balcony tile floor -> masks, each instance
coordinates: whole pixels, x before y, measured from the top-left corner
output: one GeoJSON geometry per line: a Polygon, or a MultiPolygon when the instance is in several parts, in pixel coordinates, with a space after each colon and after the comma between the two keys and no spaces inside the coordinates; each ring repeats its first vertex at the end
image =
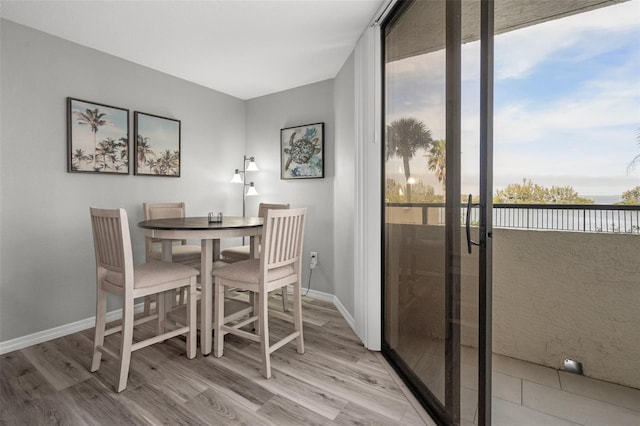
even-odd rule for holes
{"type": "MultiPolygon", "coordinates": [[[[583,376],[561,371],[502,355],[493,354],[493,412],[492,425],[497,426],[518,426],[522,425],[541,426],[551,425],[614,426],[640,426],[640,390],[583,376]]],[[[413,360],[416,373],[433,387],[437,395],[442,395],[444,379],[440,377],[442,349],[440,341],[431,341],[428,345],[423,341],[422,346],[414,340],[412,345],[403,346],[411,351],[406,353],[407,357],[413,360]]],[[[477,424],[477,394],[476,350],[464,347],[461,354],[461,425],[466,426],[477,424]]]]}
{"type": "MultiPolygon", "coordinates": [[[[493,355],[493,426],[534,425],[635,426],[640,425],[640,390],[562,371],[499,355],[493,355]]],[[[472,367],[468,364],[463,364],[462,393],[462,425],[477,424],[476,400],[477,396],[477,382],[472,367]]],[[[471,351],[465,355],[463,351],[463,362],[471,357],[471,351]]]]}

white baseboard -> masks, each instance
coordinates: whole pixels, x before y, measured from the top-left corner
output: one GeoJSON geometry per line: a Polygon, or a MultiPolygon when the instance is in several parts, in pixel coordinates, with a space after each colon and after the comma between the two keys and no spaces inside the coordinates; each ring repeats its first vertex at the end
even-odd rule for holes
{"type": "Polygon", "coordinates": [[[356,332],[354,319],[351,315],[343,305],[338,298],[334,296],[334,304],[345,320],[355,333],[356,332]]]}
{"type": "MultiPolygon", "coordinates": [[[[95,327],[95,316],[78,321],[38,332],[25,336],[2,342],[0,342],[0,355],[41,343],[71,334],[91,328],[95,327]]],[[[355,323],[353,318],[335,295],[310,289],[306,295],[311,298],[333,303],[355,333],[355,323]]],[[[118,309],[107,313],[106,318],[108,322],[122,318],[122,309],[118,309]]],[[[143,303],[135,304],[135,313],[139,313],[143,311],[143,303]]]]}
{"type": "Polygon", "coordinates": [[[334,295],[310,289],[307,295],[309,297],[320,300],[333,303],[349,325],[355,332],[355,321],[351,315],[337,297],[334,295]]]}
{"type": "MultiPolygon", "coordinates": [[[[3,342],[0,342],[0,355],[41,343],[71,334],[91,328],[95,327],[95,316],[46,330],[45,330],[3,342]]],[[[117,320],[122,317],[122,309],[107,312],[106,318],[107,322],[117,320]]],[[[142,312],[144,307],[143,303],[135,304],[135,313],[142,312]]]]}

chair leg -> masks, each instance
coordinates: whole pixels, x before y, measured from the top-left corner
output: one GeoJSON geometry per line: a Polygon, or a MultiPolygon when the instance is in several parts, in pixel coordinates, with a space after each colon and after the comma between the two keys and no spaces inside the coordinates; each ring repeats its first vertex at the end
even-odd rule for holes
{"type": "Polygon", "coordinates": [[[166,318],[166,300],[165,293],[159,293],[155,295],[156,303],[156,312],[158,316],[157,318],[156,329],[157,327],[156,334],[159,335],[165,332],[165,327],[164,323],[166,318]]]}
{"type": "MultiPolygon", "coordinates": [[[[259,293],[255,292],[250,292],[250,298],[253,309],[253,315],[259,318],[260,318],[260,314],[259,293]]],[[[255,334],[260,335],[261,326],[260,321],[255,321],[254,324],[253,330],[255,334]]]]}
{"type": "Polygon", "coordinates": [[[259,316],[258,321],[260,332],[260,338],[261,350],[263,365],[263,376],[268,379],[271,377],[270,351],[269,342],[268,312],[268,291],[259,292],[259,316]]]}
{"type": "Polygon", "coordinates": [[[196,344],[197,336],[196,327],[196,308],[197,304],[196,297],[196,278],[193,276],[190,286],[186,288],[188,294],[187,297],[187,309],[189,332],[187,336],[187,355],[188,359],[194,359],[197,353],[196,344]]]}
{"type": "Polygon", "coordinates": [[[286,312],[288,311],[287,305],[287,301],[288,293],[287,286],[283,286],[285,287],[282,287],[282,293],[281,295],[282,297],[283,311],[286,312]]]}
{"type": "Polygon", "coordinates": [[[104,345],[104,339],[106,323],[106,317],[107,299],[106,292],[99,288],[97,290],[96,317],[96,321],[94,337],[93,357],[92,358],[91,371],[94,372],[98,370],[100,366],[102,353],[97,348],[104,345]]]}
{"type": "Polygon", "coordinates": [[[225,286],[221,284],[220,279],[216,276],[214,287],[214,347],[213,351],[215,357],[220,358],[223,354],[224,337],[222,329],[224,318],[224,290],[225,286]]]}
{"type": "Polygon", "coordinates": [[[185,296],[189,297],[188,296],[188,287],[183,288],[179,289],[178,290],[178,294],[179,292],[178,299],[178,305],[182,305],[185,304],[185,296]]]}
{"type": "Polygon", "coordinates": [[[145,296],[144,299],[144,316],[146,316],[150,315],[151,300],[152,302],[151,296],[145,296]]]}
{"type": "Polygon", "coordinates": [[[123,308],[122,329],[122,336],[120,354],[120,360],[119,379],[117,388],[117,392],[121,392],[126,388],[131,357],[131,351],[133,340],[134,312],[134,303],[133,299],[125,299],[123,308]]]}
{"type": "Polygon", "coordinates": [[[299,283],[294,283],[294,309],[293,307],[294,324],[295,330],[299,332],[299,336],[296,338],[297,346],[297,352],[301,354],[304,353],[303,325],[302,318],[301,287],[299,283]]]}

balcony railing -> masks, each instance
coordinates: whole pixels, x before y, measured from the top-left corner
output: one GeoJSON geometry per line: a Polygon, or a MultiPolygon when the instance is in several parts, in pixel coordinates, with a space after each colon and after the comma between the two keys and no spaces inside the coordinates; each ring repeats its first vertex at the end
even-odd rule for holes
{"type": "MultiPolygon", "coordinates": [[[[493,204],[493,227],[502,228],[551,230],[640,234],[640,205],[599,205],[591,204],[573,205],[551,204],[493,204]]],[[[413,223],[440,225],[445,223],[444,203],[387,203],[386,207],[412,209],[416,214],[411,216],[417,219],[413,223]]],[[[477,226],[479,222],[479,212],[478,205],[474,204],[471,208],[470,220],[472,226],[477,226]]],[[[467,208],[464,204],[461,208],[461,216],[464,226],[466,218],[467,208]]]]}

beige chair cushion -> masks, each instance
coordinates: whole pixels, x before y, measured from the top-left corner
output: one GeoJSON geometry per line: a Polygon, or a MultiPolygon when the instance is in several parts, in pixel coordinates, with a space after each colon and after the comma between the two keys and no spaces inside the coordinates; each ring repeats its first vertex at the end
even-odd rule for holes
{"type": "MultiPolygon", "coordinates": [[[[237,262],[223,268],[213,271],[213,276],[229,280],[241,282],[247,282],[257,284],[259,283],[259,275],[260,259],[252,259],[244,261],[237,262]]],[[[294,274],[294,268],[290,265],[276,268],[268,272],[267,277],[267,281],[274,281],[294,274]]]]}
{"type": "MultiPolygon", "coordinates": [[[[201,247],[193,245],[173,245],[172,250],[172,261],[175,262],[181,263],[188,260],[195,260],[200,261],[201,251],[201,247]]],[[[162,260],[162,255],[161,250],[156,251],[154,250],[151,254],[151,258],[155,260],[162,260]]]]}
{"type": "MultiPolygon", "coordinates": [[[[134,288],[143,288],[158,285],[166,282],[188,278],[200,274],[197,269],[181,264],[166,262],[159,262],[153,261],[148,263],[138,265],[134,265],[134,288]]],[[[124,274],[120,273],[109,273],[106,278],[107,282],[120,287],[124,286],[124,274]]]]}

